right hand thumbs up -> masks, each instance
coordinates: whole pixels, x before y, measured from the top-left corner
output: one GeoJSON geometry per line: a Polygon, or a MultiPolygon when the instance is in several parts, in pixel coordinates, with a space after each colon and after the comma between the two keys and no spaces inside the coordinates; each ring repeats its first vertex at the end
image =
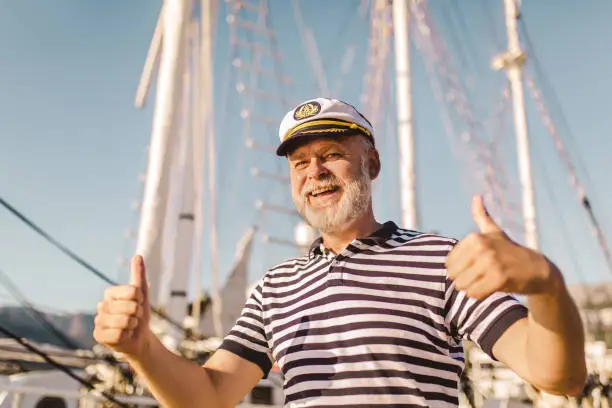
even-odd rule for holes
{"type": "Polygon", "coordinates": [[[96,316],[94,322],[94,340],[116,351],[129,355],[137,356],[143,352],[150,335],[152,334],[149,327],[150,317],[150,309],[145,265],[142,256],[138,255],[132,258],[131,265],[131,276],[129,285],[119,285],[108,288],[105,292],[103,301],[98,304],[96,316]]]}
{"type": "Polygon", "coordinates": [[[132,258],[131,265],[131,272],[130,285],[140,289],[142,295],[142,299],[143,305],[146,301],[148,307],[148,284],[146,274],[146,270],[143,257],[141,255],[137,255],[132,258]]]}

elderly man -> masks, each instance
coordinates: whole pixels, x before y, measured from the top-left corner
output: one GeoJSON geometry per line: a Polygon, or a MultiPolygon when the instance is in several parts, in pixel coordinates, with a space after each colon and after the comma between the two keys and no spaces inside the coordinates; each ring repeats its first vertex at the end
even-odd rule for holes
{"type": "Polygon", "coordinates": [[[458,380],[464,366],[462,340],[470,339],[491,356],[509,365],[519,376],[544,391],[559,394],[578,394],[586,377],[583,329],[579,314],[567,291],[560,270],[542,254],[512,242],[487,214],[480,196],[473,199],[472,215],[479,231],[461,241],[399,228],[394,222],[379,223],[373,215],[371,185],[382,170],[371,124],[353,106],[334,99],[319,98],[307,101],[286,114],[280,126],[279,156],[287,156],[293,201],[303,218],[321,233],[305,256],[284,262],[266,271],[247,301],[242,314],[217,351],[202,368],[166,350],[149,329],[149,308],[144,263],[140,256],[133,259],[131,284],[110,288],[99,306],[94,335],[97,341],[123,353],[139,375],[144,376],[156,398],[166,407],[235,407],[276,362],[284,376],[285,406],[290,407],[401,407],[458,406],[458,380]],[[516,293],[527,295],[529,310],[509,294],[516,293]]]}

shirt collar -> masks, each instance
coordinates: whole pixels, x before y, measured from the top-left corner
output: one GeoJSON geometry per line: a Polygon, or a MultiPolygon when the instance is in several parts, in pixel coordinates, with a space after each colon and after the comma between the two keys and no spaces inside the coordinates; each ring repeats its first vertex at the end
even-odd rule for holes
{"type": "MultiPolygon", "coordinates": [[[[397,231],[398,227],[395,222],[391,221],[386,221],[382,227],[372,233],[369,237],[359,238],[359,240],[365,243],[375,245],[383,242],[389,239],[393,233],[397,231]]],[[[316,255],[322,255],[322,248],[324,248],[323,242],[323,238],[320,236],[312,242],[309,248],[308,254],[309,260],[316,255]]]]}

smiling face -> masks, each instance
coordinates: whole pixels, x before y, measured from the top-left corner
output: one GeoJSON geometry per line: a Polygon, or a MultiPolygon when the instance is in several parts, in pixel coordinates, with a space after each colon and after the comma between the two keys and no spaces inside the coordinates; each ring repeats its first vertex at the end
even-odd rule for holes
{"type": "Polygon", "coordinates": [[[288,155],[291,179],[292,197],[298,211],[309,224],[323,233],[329,233],[342,228],[346,224],[365,214],[371,205],[371,182],[378,172],[378,157],[371,145],[366,139],[360,136],[351,136],[343,138],[316,139],[300,146],[288,155]]]}

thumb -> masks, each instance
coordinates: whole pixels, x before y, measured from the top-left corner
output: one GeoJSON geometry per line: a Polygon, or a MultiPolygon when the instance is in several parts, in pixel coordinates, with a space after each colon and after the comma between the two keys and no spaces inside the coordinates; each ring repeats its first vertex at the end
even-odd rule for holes
{"type": "Polygon", "coordinates": [[[131,265],[131,270],[130,285],[132,285],[140,288],[142,292],[143,296],[143,301],[146,302],[148,301],[148,284],[146,274],[146,270],[144,262],[142,255],[137,255],[132,258],[131,265]]]}
{"type": "Polygon", "coordinates": [[[472,217],[475,222],[481,233],[490,233],[503,231],[501,229],[490,216],[485,206],[483,197],[480,195],[475,195],[472,200],[472,217]]]}

